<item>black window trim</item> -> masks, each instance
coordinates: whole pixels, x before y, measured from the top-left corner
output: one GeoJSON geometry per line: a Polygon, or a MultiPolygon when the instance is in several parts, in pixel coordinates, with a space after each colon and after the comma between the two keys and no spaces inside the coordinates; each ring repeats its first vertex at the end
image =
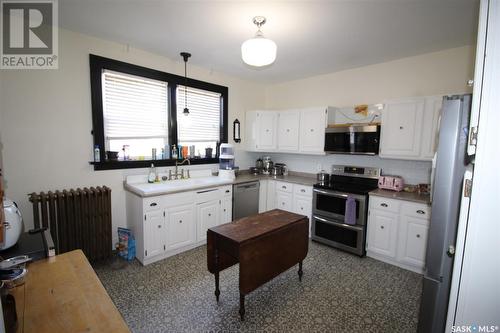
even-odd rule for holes
{"type": "MultiPolygon", "coordinates": [[[[94,146],[99,144],[100,150],[100,158],[101,162],[89,162],[94,166],[94,170],[126,169],[131,168],[143,168],[148,167],[153,163],[157,166],[171,166],[175,165],[175,160],[171,159],[165,160],[144,160],[122,161],[105,161],[105,154],[104,122],[103,115],[102,84],[102,73],[105,69],[149,78],[168,82],[168,88],[169,140],[169,145],[177,144],[176,87],[185,83],[185,77],[120,61],[91,54],[89,53],[91,93],[92,115],[92,130],[94,146]]],[[[188,78],[187,83],[188,87],[196,88],[221,93],[221,99],[220,143],[228,143],[228,87],[194,79],[188,78]]],[[[218,156],[214,158],[207,158],[191,159],[191,165],[206,164],[213,164],[218,163],[218,156]]]]}

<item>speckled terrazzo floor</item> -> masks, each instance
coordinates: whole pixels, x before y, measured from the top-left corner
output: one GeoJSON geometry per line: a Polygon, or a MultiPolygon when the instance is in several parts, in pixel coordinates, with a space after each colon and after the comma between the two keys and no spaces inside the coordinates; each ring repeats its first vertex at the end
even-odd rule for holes
{"type": "Polygon", "coordinates": [[[144,267],[135,261],[119,269],[109,264],[95,265],[96,272],[130,328],[134,332],[257,332],[415,332],[421,291],[422,276],[369,258],[361,258],[311,241],[308,255],[304,263],[304,275],[301,283],[298,279],[296,266],[247,296],[245,322],[239,321],[238,265],[221,272],[221,301],[217,305],[214,295],[214,277],[206,269],[206,246],[195,249],[144,267]]]}

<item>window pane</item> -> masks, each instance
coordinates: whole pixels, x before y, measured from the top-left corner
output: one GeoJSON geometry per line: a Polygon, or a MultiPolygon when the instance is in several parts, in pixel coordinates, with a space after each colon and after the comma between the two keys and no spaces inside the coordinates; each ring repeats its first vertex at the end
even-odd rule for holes
{"type": "MultiPolygon", "coordinates": [[[[215,149],[216,142],[220,141],[221,94],[209,91],[187,87],[187,106],[189,110],[189,115],[185,116],[183,112],[185,105],[186,90],[184,86],[178,86],[176,91],[177,101],[177,115],[178,137],[178,143],[183,146],[189,146],[194,145],[196,154],[205,158],[205,149],[210,147],[215,149]]],[[[216,151],[213,151],[214,156],[216,151]]]]}
{"type": "Polygon", "coordinates": [[[142,156],[148,159],[151,155],[151,148],[157,148],[158,155],[168,142],[168,87],[167,82],[106,70],[102,73],[103,91],[103,109],[106,150],[121,151],[123,145],[129,145],[129,156],[133,158],[142,156]]]}

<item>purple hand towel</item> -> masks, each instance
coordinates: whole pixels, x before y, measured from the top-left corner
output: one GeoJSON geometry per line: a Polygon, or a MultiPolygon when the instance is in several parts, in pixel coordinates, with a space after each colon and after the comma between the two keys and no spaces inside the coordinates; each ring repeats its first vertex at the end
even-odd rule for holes
{"type": "Polygon", "coordinates": [[[345,218],[344,220],[345,224],[354,225],[356,224],[356,202],[353,196],[348,195],[345,206],[345,218]]]}

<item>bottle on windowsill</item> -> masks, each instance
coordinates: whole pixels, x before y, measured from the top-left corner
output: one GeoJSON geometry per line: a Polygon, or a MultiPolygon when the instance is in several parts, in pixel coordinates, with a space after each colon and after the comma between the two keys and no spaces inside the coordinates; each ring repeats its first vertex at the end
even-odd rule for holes
{"type": "Polygon", "coordinates": [[[176,159],[178,158],[178,152],[176,144],[173,144],[172,148],[171,157],[171,158],[175,160],[176,159]]]}

